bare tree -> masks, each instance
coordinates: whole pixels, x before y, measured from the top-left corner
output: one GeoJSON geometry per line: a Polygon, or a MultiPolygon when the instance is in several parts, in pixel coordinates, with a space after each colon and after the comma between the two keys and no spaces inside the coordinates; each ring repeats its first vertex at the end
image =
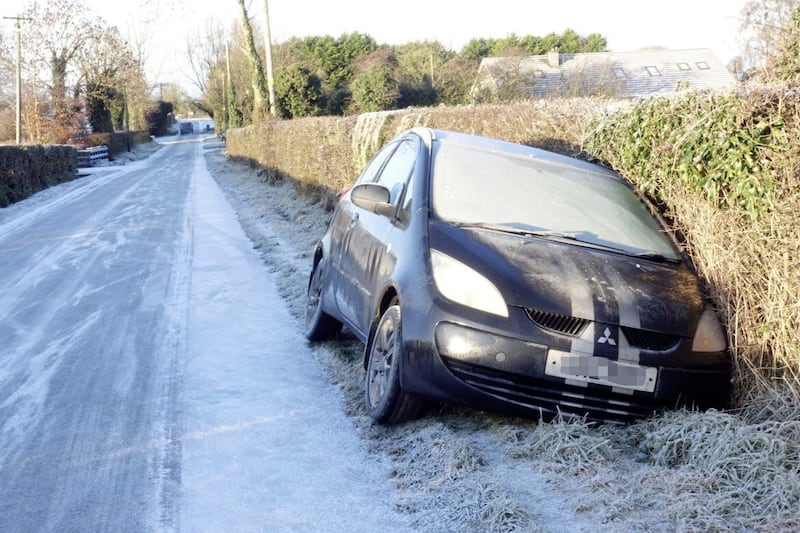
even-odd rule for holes
{"type": "Polygon", "coordinates": [[[797,5],[797,0],[751,0],[745,4],[741,12],[740,39],[741,37],[744,53],[744,69],[761,68],[767,63],[769,59],[777,54],[785,38],[785,33],[790,22],[793,9],[797,5]]]}
{"type": "Polygon", "coordinates": [[[607,61],[600,65],[589,64],[582,62],[568,72],[561,72],[562,95],[568,97],[579,97],[594,96],[617,97],[625,91],[625,79],[615,75],[616,65],[607,61]]]}
{"type": "Polygon", "coordinates": [[[68,86],[75,84],[80,77],[80,64],[88,50],[88,42],[97,28],[105,25],[100,18],[89,16],[89,10],[82,0],[49,0],[45,2],[34,0],[24,14],[31,21],[23,26],[23,36],[24,56],[29,66],[29,71],[36,80],[48,88],[53,99],[63,99],[67,94],[68,86]]]}
{"type": "Polygon", "coordinates": [[[23,27],[23,46],[24,70],[27,76],[25,94],[30,95],[26,100],[27,131],[32,134],[32,140],[39,142],[65,142],[81,129],[82,117],[81,113],[80,90],[82,79],[81,64],[88,51],[88,44],[95,29],[103,25],[100,19],[89,15],[90,11],[82,0],[49,0],[45,2],[34,0],[22,15],[30,20],[23,27]]]}
{"type": "Polygon", "coordinates": [[[15,101],[14,103],[15,71],[14,64],[12,59],[14,55],[11,51],[11,44],[6,40],[6,36],[0,33],[0,142],[15,138],[15,101]]]}
{"type": "Polygon", "coordinates": [[[212,72],[224,62],[225,54],[225,44],[229,39],[229,31],[219,22],[215,20],[206,20],[202,31],[199,30],[187,36],[187,55],[191,71],[190,75],[192,82],[203,95],[207,92],[208,85],[212,80],[212,72]]]}
{"type": "Polygon", "coordinates": [[[0,33],[0,107],[3,106],[13,93],[15,72],[12,49],[12,45],[4,34],[0,33]]]}
{"type": "Polygon", "coordinates": [[[497,58],[497,62],[490,66],[479,69],[475,86],[472,88],[470,96],[471,100],[478,103],[491,103],[516,101],[526,99],[536,82],[536,76],[526,71],[523,64],[523,60],[518,56],[497,58]]]}
{"type": "Polygon", "coordinates": [[[12,44],[8,36],[4,34],[0,30],[0,79],[5,83],[5,78],[9,75],[5,70],[13,66],[13,56],[11,52],[12,48],[12,44]]]}
{"type": "Polygon", "coordinates": [[[150,34],[144,25],[126,27],[124,35],[127,49],[131,56],[133,63],[131,70],[127,72],[128,76],[125,80],[125,92],[128,115],[128,125],[131,130],[147,130],[148,126],[145,116],[152,103],[152,87],[145,73],[145,66],[151,61],[150,34]]]}
{"type": "MultiPolygon", "coordinates": [[[[254,115],[254,97],[252,87],[253,78],[251,61],[245,52],[246,47],[241,27],[237,24],[223,38],[221,56],[215,64],[207,63],[210,67],[207,77],[202,83],[205,88],[202,93],[201,102],[196,102],[197,105],[206,110],[218,120],[218,127],[222,132],[228,127],[237,127],[251,123],[257,119],[254,115]]],[[[263,116],[265,100],[262,93],[262,104],[261,111],[263,116]]],[[[212,59],[209,54],[206,59],[212,59]]]]}
{"type": "Polygon", "coordinates": [[[790,23],[786,27],[778,52],[775,56],[769,58],[765,67],[765,78],[780,82],[791,82],[796,83],[800,78],[800,4],[799,2],[793,10],[790,23]]]}
{"type": "Polygon", "coordinates": [[[101,129],[108,131],[130,124],[131,116],[138,126],[143,126],[144,100],[147,90],[143,65],[144,58],[136,56],[118,30],[110,26],[102,19],[92,15],[83,0],[33,0],[23,15],[30,20],[24,26],[23,50],[25,77],[25,121],[30,139],[36,142],[67,142],[82,132],[87,102],[90,114],[95,111],[101,112],[95,118],[102,124],[101,129]],[[134,103],[135,117],[131,115],[129,103],[134,103]]]}

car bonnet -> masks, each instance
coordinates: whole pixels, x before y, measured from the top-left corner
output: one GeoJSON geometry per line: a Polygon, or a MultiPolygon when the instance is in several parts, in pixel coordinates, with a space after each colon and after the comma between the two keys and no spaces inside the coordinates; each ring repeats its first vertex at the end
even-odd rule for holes
{"type": "Polygon", "coordinates": [[[510,306],[575,317],[592,321],[689,337],[693,334],[693,327],[703,310],[703,302],[697,277],[685,264],[661,263],[563,242],[555,242],[536,237],[522,236],[475,228],[462,228],[436,222],[431,228],[431,246],[451,255],[481,273],[496,285],[510,306]]]}

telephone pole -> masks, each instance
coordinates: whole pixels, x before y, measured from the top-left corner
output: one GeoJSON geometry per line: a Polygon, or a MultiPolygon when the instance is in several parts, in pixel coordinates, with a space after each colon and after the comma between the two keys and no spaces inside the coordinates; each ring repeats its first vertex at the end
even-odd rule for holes
{"type": "Polygon", "coordinates": [[[265,48],[267,81],[269,101],[269,110],[272,117],[276,117],[276,107],[275,102],[276,98],[275,94],[273,68],[272,61],[271,41],[270,26],[268,4],[268,0],[264,0],[264,6],[265,28],[264,32],[265,36],[265,48]]]}
{"type": "MultiPolygon", "coordinates": [[[[224,126],[224,131],[226,134],[230,125],[230,121],[232,109],[232,106],[235,105],[232,97],[233,95],[232,87],[233,87],[231,75],[230,53],[228,41],[225,45],[226,65],[225,77],[226,81],[224,103],[226,111],[224,126]]],[[[241,125],[236,121],[235,128],[241,125]]]]}
{"type": "Polygon", "coordinates": [[[3,17],[4,19],[11,20],[15,20],[16,36],[16,143],[17,145],[21,144],[22,137],[21,118],[22,95],[21,70],[21,20],[31,20],[30,18],[18,16],[16,17],[3,17]]]}

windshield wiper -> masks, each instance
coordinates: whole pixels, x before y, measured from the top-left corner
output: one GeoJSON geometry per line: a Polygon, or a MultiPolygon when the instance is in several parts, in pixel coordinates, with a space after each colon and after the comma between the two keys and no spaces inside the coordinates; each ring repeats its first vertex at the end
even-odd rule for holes
{"type": "Polygon", "coordinates": [[[665,256],[657,252],[633,252],[605,244],[580,239],[577,234],[552,230],[541,230],[504,224],[474,222],[476,223],[456,223],[457,227],[476,228],[518,235],[528,236],[557,241],[569,241],[577,245],[645,260],[656,262],[677,264],[681,262],[680,259],[665,256]]]}
{"type": "Polygon", "coordinates": [[[640,252],[642,253],[629,254],[633,257],[652,261],[657,262],[677,264],[681,262],[678,258],[667,257],[657,252],[640,252]]]}
{"type": "Polygon", "coordinates": [[[560,239],[566,239],[581,242],[575,234],[551,230],[542,230],[522,228],[517,226],[503,224],[489,223],[457,223],[457,227],[478,228],[518,235],[560,239]]]}

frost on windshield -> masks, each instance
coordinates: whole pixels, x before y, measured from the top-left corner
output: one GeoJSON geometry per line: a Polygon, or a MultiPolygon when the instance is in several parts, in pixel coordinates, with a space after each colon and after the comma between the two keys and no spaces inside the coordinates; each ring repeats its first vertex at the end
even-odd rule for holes
{"type": "Polygon", "coordinates": [[[435,154],[433,168],[432,205],[436,217],[443,221],[466,224],[500,224],[533,231],[566,234],[586,243],[619,249],[630,254],[653,253],[669,259],[678,259],[677,252],[663,229],[640,198],[622,181],[589,170],[512,154],[487,151],[465,146],[441,145],[435,154]]]}

